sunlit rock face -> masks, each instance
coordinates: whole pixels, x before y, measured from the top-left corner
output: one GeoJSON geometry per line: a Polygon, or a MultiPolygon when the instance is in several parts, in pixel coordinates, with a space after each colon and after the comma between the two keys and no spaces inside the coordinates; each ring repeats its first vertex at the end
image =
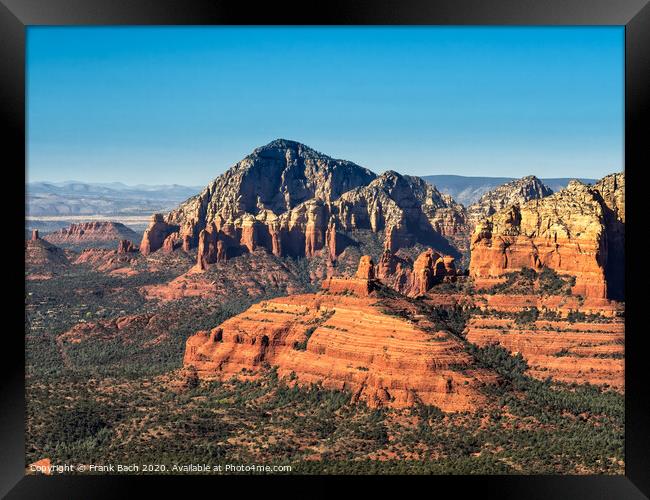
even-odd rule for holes
{"type": "Polygon", "coordinates": [[[501,185],[487,192],[475,203],[469,206],[467,211],[470,223],[474,226],[482,220],[505,208],[515,205],[520,205],[531,200],[545,198],[554,192],[535,176],[527,176],[501,185]]]}
{"type": "MultiPolygon", "coordinates": [[[[201,230],[216,231],[212,245],[221,240],[226,258],[261,248],[277,256],[303,257],[326,256],[333,262],[353,240],[344,236],[359,230],[370,230],[392,251],[418,243],[434,247],[447,254],[458,256],[468,251],[469,231],[464,208],[417,177],[403,176],[391,170],[379,176],[349,161],[333,159],[297,142],[280,139],[256,150],[216,179],[201,192],[168,214],[163,221],[156,219],[146,234],[141,246],[146,254],[161,248],[199,248],[201,230]],[[164,241],[175,231],[179,231],[165,246],[164,241]],[[160,242],[158,235],[165,235],[160,242]]],[[[214,252],[207,252],[205,242],[201,253],[204,264],[210,264],[215,260],[214,252]]]]}
{"type": "Polygon", "coordinates": [[[548,267],[560,273],[575,276],[576,280],[573,293],[585,296],[619,298],[623,297],[624,237],[625,216],[624,205],[624,174],[612,174],[591,187],[574,180],[564,189],[550,196],[507,207],[478,223],[472,236],[471,249],[470,274],[480,286],[481,280],[488,280],[526,267],[538,270],[548,267]]]}
{"type": "MultiPolygon", "coordinates": [[[[350,390],[355,400],[364,400],[371,406],[405,407],[420,403],[436,405],[445,411],[469,411],[486,402],[479,387],[496,380],[494,374],[476,367],[458,339],[443,332],[430,331],[428,322],[417,324],[388,311],[369,286],[376,282],[373,263],[368,256],[363,256],[355,277],[327,280],[321,293],[283,297],[261,302],[209,331],[199,331],[187,340],[183,366],[196,370],[197,375],[202,379],[256,378],[267,364],[277,367],[278,376],[292,376],[298,384],[320,383],[326,387],[350,390]]],[[[398,300],[395,308],[410,307],[408,301],[398,300]]]]}

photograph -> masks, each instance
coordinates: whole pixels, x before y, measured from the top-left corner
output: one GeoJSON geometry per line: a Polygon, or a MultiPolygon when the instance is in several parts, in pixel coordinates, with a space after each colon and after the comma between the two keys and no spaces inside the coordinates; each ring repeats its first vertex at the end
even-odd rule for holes
{"type": "Polygon", "coordinates": [[[625,276],[626,26],[419,26],[33,25],[25,27],[24,349],[25,357],[24,473],[28,476],[151,475],[626,475],[626,281],[625,276]]]}

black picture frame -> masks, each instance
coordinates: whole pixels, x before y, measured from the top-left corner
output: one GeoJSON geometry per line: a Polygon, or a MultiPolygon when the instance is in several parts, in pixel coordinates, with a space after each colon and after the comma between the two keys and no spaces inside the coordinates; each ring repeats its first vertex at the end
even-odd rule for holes
{"type": "MultiPolygon", "coordinates": [[[[431,492],[438,491],[441,482],[455,491],[454,496],[496,496],[500,498],[641,498],[650,497],[650,396],[646,380],[643,322],[640,310],[647,293],[634,293],[643,278],[635,269],[644,269],[640,259],[642,224],[637,206],[643,204],[642,181],[647,140],[646,130],[650,130],[650,6],[647,0],[460,0],[435,1],[417,0],[361,2],[332,0],[316,4],[270,2],[257,5],[236,1],[162,0],[0,0],[0,104],[5,131],[2,142],[4,174],[25,171],[25,27],[32,25],[207,25],[211,24],[254,25],[260,24],[309,25],[369,24],[376,25],[625,25],[625,168],[627,180],[626,281],[626,392],[625,476],[506,476],[472,477],[446,476],[408,477],[431,492]]],[[[11,250],[17,264],[5,267],[5,301],[17,325],[4,331],[0,381],[0,494],[12,498],[114,498],[120,495],[134,496],[151,487],[152,478],[165,485],[178,484],[176,480],[191,481],[194,489],[212,480],[234,484],[242,477],[207,477],[59,476],[55,477],[25,476],[24,430],[25,426],[24,339],[19,332],[25,327],[19,316],[24,288],[24,267],[24,250],[17,235],[24,233],[24,176],[16,175],[3,191],[10,192],[6,207],[21,207],[22,220],[15,208],[7,209],[10,221],[5,221],[5,247],[11,250]]],[[[292,477],[264,477],[287,484],[292,477]]]]}

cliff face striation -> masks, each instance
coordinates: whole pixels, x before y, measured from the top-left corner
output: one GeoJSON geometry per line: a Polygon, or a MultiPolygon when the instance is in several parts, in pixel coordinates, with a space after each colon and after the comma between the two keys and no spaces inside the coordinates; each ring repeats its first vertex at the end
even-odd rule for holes
{"type": "Polygon", "coordinates": [[[323,293],[289,296],[261,302],[209,331],[200,331],[187,340],[183,366],[195,368],[200,378],[226,379],[233,376],[256,377],[265,365],[276,366],[280,377],[292,375],[298,384],[322,383],[325,387],[350,390],[355,398],[367,401],[369,405],[402,407],[418,403],[433,404],[446,411],[462,411],[474,409],[485,401],[479,389],[481,384],[494,379],[493,375],[476,367],[459,340],[445,332],[432,332],[419,323],[388,313],[378,298],[363,291],[360,295],[355,292],[357,282],[372,282],[373,267],[367,259],[361,262],[356,276],[347,281],[353,287],[337,289],[330,287],[323,293]]]}
{"type": "Polygon", "coordinates": [[[611,174],[593,186],[586,185],[574,180],[564,190],[547,197],[513,205],[497,212],[477,225],[472,236],[471,249],[470,274],[479,285],[525,267],[537,270],[547,267],[560,273],[574,276],[576,280],[573,292],[584,296],[622,298],[624,227],[624,174],[611,174]]]}
{"type": "Polygon", "coordinates": [[[72,224],[68,227],[45,235],[44,239],[54,244],[77,244],[96,243],[113,242],[125,239],[133,240],[138,237],[137,233],[121,223],[108,221],[95,221],[89,222],[72,224]]]}
{"type": "Polygon", "coordinates": [[[419,178],[387,172],[378,177],[374,173],[351,162],[333,159],[297,142],[279,139],[255,151],[215,180],[201,192],[164,217],[157,217],[146,231],[140,249],[145,254],[162,248],[172,250],[181,246],[185,249],[197,249],[197,266],[202,269],[207,265],[262,248],[276,256],[311,257],[324,254],[334,261],[347,246],[356,242],[348,235],[357,230],[371,231],[392,251],[418,242],[457,256],[468,249],[469,231],[464,208],[419,178]]]}

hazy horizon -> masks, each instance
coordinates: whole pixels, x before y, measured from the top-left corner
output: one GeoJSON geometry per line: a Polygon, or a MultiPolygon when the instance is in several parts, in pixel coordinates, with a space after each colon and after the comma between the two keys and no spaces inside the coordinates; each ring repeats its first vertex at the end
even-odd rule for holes
{"type": "Polygon", "coordinates": [[[110,183],[197,186],[205,185],[255,149],[279,137],[296,140],[332,157],[350,160],[377,173],[392,169],[410,175],[453,175],[487,177],[596,178],[624,170],[623,27],[27,27],[27,181],[110,183]]]}
{"type": "MultiPolygon", "coordinates": [[[[209,180],[204,184],[190,184],[168,183],[163,184],[153,183],[140,183],[134,184],[117,181],[99,181],[99,182],[80,179],[67,179],[58,181],[54,181],[47,179],[42,180],[28,180],[29,184],[35,184],[39,183],[57,185],[61,185],[73,183],[90,184],[94,184],[108,186],[116,184],[120,184],[126,187],[133,188],[140,186],[146,187],[169,186],[174,186],[196,188],[202,188],[210,182],[209,180]]],[[[488,175],[474,176],[470,176],[454,174],[429,174],[420,176],[424,178],[440,176],[452,177],[501,180],[502,179],[515,179],[518,177],[504,176],[492,176],[488,175]]],[[[533,174],[528,175],[534,175],[541,180],[554,179],[590,179],[597,180],[603,177],[586,177],[582,176],[578,177],[567,176],[553,177],[545,177],[533,174]]],[[[618,172],[612,171],[604,175],[607,175],[618,172]]],[[[383,172],[374,172],[380,174],[383,172]]]]}

